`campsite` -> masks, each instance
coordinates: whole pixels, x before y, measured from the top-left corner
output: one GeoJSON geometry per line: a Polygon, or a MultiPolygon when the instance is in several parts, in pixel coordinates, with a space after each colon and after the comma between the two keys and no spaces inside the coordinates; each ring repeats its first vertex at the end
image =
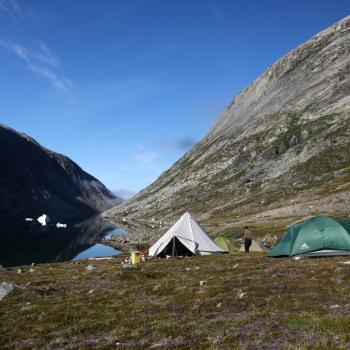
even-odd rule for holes
{"type": "Polygon", "coordinates": [[[126,270],[122,268],[123,257],[111,260],[67,262],[34,266],[32,273],[29,266],[23,266],[21,275],[15,268],[0,272],[0,280],[12,280],[18,287],[6,298],[1,301],[0,318],[0,349],[94,349],[98,348],[109,349],[294,349],[347,349],[350,342],[350,277],[350,265],[343,263],[350,260],[343,257],[294,259],[284,258],[268,258],[260,253],[234,253],[216,255],[169,259],[154,259],[141,263],[137,270],[126,270]],[[91,263],[97,268],[93,270],[85,269],[91,263]]]}
{"type": "Polygon", "coordinates": [[[0,350],[116,350],[120,349],[237,350],[350,350],[350,1],[199,0],[0,0],[0,261],[0,350]]]}
{"type": "MultiPolygon", "coordinates": [[[[339,256],[305,257],[297,259],[268,257],[269,252],[265,250],[243,253],[236,243],[235,251],[227,251],[215,243],[196,222],[189,213],[185,213],[150,249],[150,258],[137,264],[134,269],[125,269],[125,255],[108,259],[97,259],[10,268],[0,271],[0,280],[11,280],[15,287],[12,293],[1,301],[0,319],[7,322],[0,322],[0,347],[6,349],[72,348],[87,349],[103,348],[120,349],[143,349],[147,348],[180,349],[347,349],[350,342],[350,261],[349,257],[339,256]]],[[[323,228],[329,243],[331,230],[338,227],[332,219],[321,217],[323,228]]],[[[320,238],[320,231],[315,235],[315,218],[307,219],[293,225],[299,228],[310,221],[317,242],[320,238]]],[[[291,224],[288,232],[276,246],[283,243],[294,228],[291,224]]],[[[216,242],[230,246],[230,239],[220,239],[216,242]]]]}

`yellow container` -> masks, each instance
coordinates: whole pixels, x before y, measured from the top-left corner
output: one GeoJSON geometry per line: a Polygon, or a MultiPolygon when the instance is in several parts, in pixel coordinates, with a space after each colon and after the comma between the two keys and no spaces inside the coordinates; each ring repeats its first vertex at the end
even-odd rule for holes
{"type": "Polygon", "coordinates": [[[131,252],[131,263],[134,265],[136,265],[140,263],[140,252],[131,252]]]}

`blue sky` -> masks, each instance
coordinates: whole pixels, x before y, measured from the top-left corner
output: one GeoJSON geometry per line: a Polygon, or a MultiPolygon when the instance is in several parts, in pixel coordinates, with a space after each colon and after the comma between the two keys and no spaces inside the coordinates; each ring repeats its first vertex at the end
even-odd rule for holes
{"type": "Polygon", "coordinates": [[[292,1],[264,0],[110,0],[74,0],[0,0],[0,122],[27,133],[48,148],[67,155],[113,190],[122,189],[137,191],[148,185],[205,135],[223,109],[239,91],[258,77],[261,73],[282,56],[312,36],[350,13],[350,2],[346,0],[298,0],[292,1]]]}

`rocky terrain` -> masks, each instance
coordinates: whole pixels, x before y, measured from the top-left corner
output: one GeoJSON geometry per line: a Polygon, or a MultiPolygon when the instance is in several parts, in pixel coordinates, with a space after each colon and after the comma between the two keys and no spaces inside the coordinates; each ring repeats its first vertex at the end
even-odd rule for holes
{"type": "Polygon", "coordinates": [[[133,225],[129,231],[137,237],[151,237],[164,229],[185,211],[191,211],[210,232],[217,232],[233,225],[239,226],[248,222],[254,224],[268,222],[270,230],[281,220],[292,221],[299,217],[321,213],[348,217],[350,198],[350,16],[342,20],[320,33],[279,60],[252,84],[242,91],[226,109],[207,136],[147,188],[122,205],[107,211],[105,215],[127,226],[133,225]]]}
{"type": "Polygon", "coordinates": [[[32,216],[44,213],[62,218],[67,218],[84,214],[91,214],[103,211],[121,202],[121,199],[112,194],[101,182],[81,169],[77,164],[65,156],[51,151],[43,147],[30,137],[5,126],[0,125],[0,207],[0,217],[21,215],[22,219],[26,215],[32,216]]]}

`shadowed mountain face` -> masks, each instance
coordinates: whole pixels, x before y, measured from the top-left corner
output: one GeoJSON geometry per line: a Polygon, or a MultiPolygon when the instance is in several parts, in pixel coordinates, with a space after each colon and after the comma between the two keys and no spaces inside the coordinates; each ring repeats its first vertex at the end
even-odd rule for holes
{"type": "Polygon", "coordinates": [[[348,213],[350,199],[350,17],[347,17],[314,37],[279,60],[252,84],[240,93],[226,109],[206,137],[147,188],[119,207],[109,210],[105,215],[116,220],[130,221],[143,220],[154,225],[162,221],[172,221],[186,210],[190,211],[205,224],[217,228],[229,223],[260,222],[264,220],[310,215],[320,212],[339,215],[348,213]]]}
{"type": "Polygon", "coordinates": [[[5,126],[0,124],[0,215],[18,215],[22,217],[26,215],[33,216],[45,213],[64,219],[80,215],[87,215],[100,212],[120,203],[121,199],[115,196],[99,181],[81,169],[78,165],[68,158],[60,154],[47,150],[31,138],[5,126]]]}

